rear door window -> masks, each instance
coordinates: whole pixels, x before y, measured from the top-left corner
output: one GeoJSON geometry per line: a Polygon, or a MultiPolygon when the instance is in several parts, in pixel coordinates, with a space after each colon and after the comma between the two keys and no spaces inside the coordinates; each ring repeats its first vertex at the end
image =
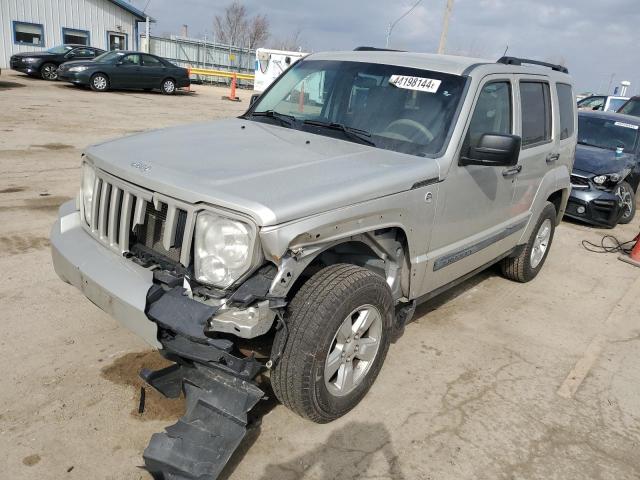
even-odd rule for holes
{"type": "Polygon", "coordinates": [[[560,140],[566,139],[572,136],[575,130],[574,109],[574,98],[571,85],[559,83],[556,86],[560,118],[560,140]]]}
{"type": "Polygon", "coordinates": [[[162,67],[163,65],[161,61],[154,57],[150,55],[144,55],[143,53],[142,57],[143,61],[143,65],[149,67],[162,67]]]}
{"type": "Polygon", "coordinates": [[[520,88],[522,125],[522,148],[530,147],[549,142],[552,137],[551,131],[552,127],[552,114],[550,96],[550,88],[548,83],[531,81],[520,81],[520,88]]]}

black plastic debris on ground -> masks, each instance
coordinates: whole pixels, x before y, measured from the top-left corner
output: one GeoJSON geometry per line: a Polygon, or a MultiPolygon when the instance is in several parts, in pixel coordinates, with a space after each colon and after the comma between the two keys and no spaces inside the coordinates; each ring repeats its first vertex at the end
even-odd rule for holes
{"type": "Polygon", "coordinates": [[[254,384],[220,370],[199,365],[175,365],[156,371],[143,370],[140,377],[167,397],[176,398],[184,391],[186,402],[186,412],[177,423],[166,428],[164,433],[154,433],[143,455],[146,468],[156,479],[171,480],[216,480],[247,432],[247,414],[265,394],[254,384]]]}

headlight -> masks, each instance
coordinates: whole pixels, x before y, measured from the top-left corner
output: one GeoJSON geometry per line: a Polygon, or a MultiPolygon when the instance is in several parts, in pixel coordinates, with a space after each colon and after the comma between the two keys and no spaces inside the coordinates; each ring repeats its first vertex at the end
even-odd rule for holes
{"type": "Polygon", "coordinates": [[[34,63],[38,61],[40,59],[31,57],[27,57],[22,59],[22,61],[25,63],[34,63]]]}
{"type": "Polygon", "coordinates": [[[84,210],[84,216],[88,224],[91,225],[92,209],[95,181],[95,170],[88,164],[84,162],[82,169],[81,195],[82,203],[82,207],[84,210]]]}
{"type": "Polygon", "coordinates": [[[81,72],[86,70],[90,67],[86,66],[76,66],[69,68],[68,72],[81,72]]]}
{"type": "Polygon", "coordinates": [[[614,185],[618,183],[626,177],[630,173],[630,169],[627,168],[620,172],[613,173],[609,174],[600,175],[593,177],[593,182],[598,185],[602,186],[603,185],[610,184],[614,185]]]}
{"type": "Polygon", "coordinates": [[[208,212],[202,212],[198,215],[196,223],[194,260],[196,279],[200,282],[210,284],[223,288],[230,286],[250,268],[252,261],[252,252],[255,238],[251,228],[245,223],[216,215],[208,212]]]}
{"type": "Polygon", "coordinates": [[[607,180],[607,176],[605,175],[600,175],[593,178],[594,183],[600,185],[604,184],[607,180]]]}

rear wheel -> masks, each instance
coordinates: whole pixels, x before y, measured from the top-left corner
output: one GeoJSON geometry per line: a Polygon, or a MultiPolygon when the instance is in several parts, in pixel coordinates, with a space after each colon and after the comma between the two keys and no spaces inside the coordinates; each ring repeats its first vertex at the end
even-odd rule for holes
{"type": "Polygon", "coordinates": [[[58,65],[51,63],[46,63],[41,66],[40,73],[42,79],[52,81],[57,80],[57,73],[58,65]]]}
{"type": "Polygon", "coordinates": [[[109,86],[109,81],[105,74],[97,73],[92,76],[90,81],[90,85],[91,89],[98,92],[102,92],[108,90],[109,86]]]}
{"type": "Polygon", "coordinates": [[[176,84],[174,80],[170,78],[164,80],[163,81],[161,85],[161,89],[162,93],[169,95],[171,95],[175,93],[176,89],[176,84]]]}
{"type": "Polygon", "coordinates": [[[542,268],[547,256],[552,243],[555,230],[555,225],[557,214],[555,207],[551,202],[547,202],[540,215],[527,243],[518,256],[505,258],[501,263],[501,269],[504,276],[512,280],[524,283],[533,280],[542,268]]]}
{"type": "Polygon", "coordinates": [[[389,288],[384,278],[364,268],[347,264],[337,264],[323,269],[306,282],[298,292],[290,304],[287,317],[288,337],[283,329],[279,330],[273,345],[274,351],[284,351],[271,374],[272,387],[279,400],[286,406],[303,417],[319,423],[325,423],[340,417],[356,406],[366,394],[380,371],[388,350],[393,319],[393,299],[389,288]]]}
{"type": "Polygon", "coordinates": [[[636,210],[636,202],[635,193],[630,184],[626,182],[622,182],[617,188],[616,191],[622,210],[622,214],[619,220],[619,223],[624,224],[630,223],[634,218],[636,210]]]}

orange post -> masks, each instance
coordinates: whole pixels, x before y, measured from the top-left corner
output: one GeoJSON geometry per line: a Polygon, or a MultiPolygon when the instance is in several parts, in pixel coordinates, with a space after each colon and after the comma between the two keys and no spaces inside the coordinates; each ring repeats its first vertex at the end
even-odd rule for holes
{"type": "Polygon", "coordinates": [[[635,239],[635,244],[631,251],[629,255],[619,255],[619,259],[627,263],[629,263],[635,266],[640,267],[640,233],[635,239]]]}
{"type": "Polygon", "coordinates": [[[224,99],[232,101],[236,101],[239,102],[240,98],[236,96],[237,80],[237,74],[233,72],[233,78],[232,76],[231,84],[230,93],[228,97],[221,97],[224,99]]]}

